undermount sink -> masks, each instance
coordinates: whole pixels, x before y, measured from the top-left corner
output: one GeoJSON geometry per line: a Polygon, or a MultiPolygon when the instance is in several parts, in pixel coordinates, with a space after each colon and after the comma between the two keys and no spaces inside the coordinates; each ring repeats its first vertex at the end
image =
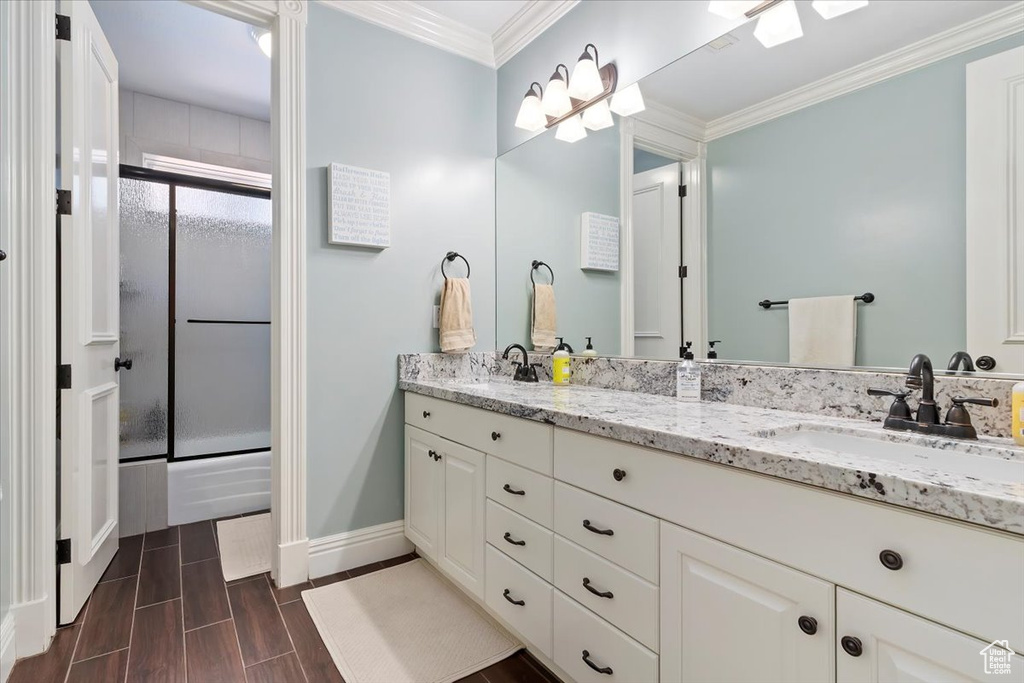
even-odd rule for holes
{"type": "Polygon", "coordinates": [[[802,424],[794,429],[776,431],[766,436],[772,440],[806,446],[850,455],[869,457],[973,477],[984,480],[1024,484],[1024,458],[1010,449],[978,442],[957,442],[951,447],[948,441],[917,439],[867,431],[836,431],[827,427],[810,424],[802,424]]]}

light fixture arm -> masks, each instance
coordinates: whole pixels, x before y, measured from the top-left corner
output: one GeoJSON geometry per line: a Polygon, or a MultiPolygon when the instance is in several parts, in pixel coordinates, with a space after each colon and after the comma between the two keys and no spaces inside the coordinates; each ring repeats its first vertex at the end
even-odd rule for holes
{"type": "Polygon", "coordinates": [[[763,13],[784,1],[785,0],[765,0],[764,2],[749,10],[744,14],[749,20],[763,13]]]}
{"type": "Polygon", "coordinates": [[[556,67],[554,72],[549,80],[557,78],[564,81],[568,86],[569,78],[569,73],[568,69],[565,64],[560,63],[556,67]],[[565,70],[565,75],[564,77],[559,73],[559,69],[565,70]]]}
{"type": "Polygon", "coordinates": [[[573,100],[573,105],[570,111],[556,118],[548,116],[548,121],[545,127],[550,129],[565,120],[582,112],[591,106],[609,97],[615,92],[617,84],[617,69],[614,63],[609,63],[599,69],[599,73],[601,77],[604,89],[600,94],[586,101],[573,100]]]}
{"type": "Polygon", "coordinates": [[[534,93],[534,86],[536,86],[536,94],[539,99],[543,96],[543,88],[539,83],[535,81],[535,82],[531,83],[526,95],[528,96],[534,93]]]}
{"type": "Polygon", "coordinates": [[[589,42],[585,47],[584,51],[580,58],[591,58],[588,51],[591,47],[593,49],[594,55],[592,58],[596,66],[600,64],[598,55],[598,51],[595,45],[589,42]]]}

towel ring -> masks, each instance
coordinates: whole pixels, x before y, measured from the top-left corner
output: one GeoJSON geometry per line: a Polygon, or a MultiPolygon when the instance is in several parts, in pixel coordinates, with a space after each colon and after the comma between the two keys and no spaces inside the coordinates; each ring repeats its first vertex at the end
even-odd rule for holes
{"type": "Polygon", "coordinates": [[[534,271],[542,266],[548,269],[550,276],[552,286],[554,284],[554,278],[553,271],[549,265],[542,261],[537,260],[533,260],[530,275],[531,283],[536,284],[534,277],[534,271]]]}
{"type": "Polygon", "coordinates": [[[469,278],[471,270],[470,269],[470,265],[465,257],[458,253],[450,250],[442,260],[441,265],[441,271],[444,279],[449,279],[444,269],[445,262],[452,262],[457,258],[461,258],[465,262],[467,269],[466,277],[469,278]]]}

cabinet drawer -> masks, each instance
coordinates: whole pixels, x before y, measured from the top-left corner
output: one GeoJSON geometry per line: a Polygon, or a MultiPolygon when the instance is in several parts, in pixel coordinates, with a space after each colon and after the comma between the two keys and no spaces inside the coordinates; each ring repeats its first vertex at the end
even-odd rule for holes
{"type": "Polygon", "coordinates": [[[488,544],[486,548],[486,604],[525,638],[547,656],[553,659],[552,646],[552,601],[553,587],[488,544]]]}
{"type": "Polygon", "coordinates": [[[554,627],[558,637],[555,643],[554,662],[578,683],[635,683],[656,682],[658,678],[658,657],[653,653],[585,608],[576,603],[559,591],[555,591],[554,604],[554,627]],[[593,667],[601,668],[604,672],[596,671],[593,667]],[[588,665],[588,659],[594,667],[588,665]]]}
{"type": "Polygon", "coordinates": [[[555,477],[666,520],[953,627],[987,641],[1007,638],[1015,651],[1024,649],[1024,542],[1024,537],[990,530],[727,467],[566,430],[556,430],[555,477]],[[883,564],[880,557],[885,550],[896,552],[903,566],[893,570],[883,564]],[[614,475],[615,468],[625,471],[618,481],[614,475]]]}
{"type": "Polygon", "coordinates": [[[552,552],[553,532],[518,514],[488,499],[487,503],[486,538],[488,542],[532,571],[549,583],[552,579],[552,552]]]}
{"type": "Polygon", "coordinates": [[[559,534],[629,570],[653,583],[658,584],[658,520],[645,514],[562,483],[555,482],[554,531],[559,534]]]}
{"type": "Polygon", "coordinates": [[[658,587],[557,535],[554,542],[554,586],[627,633],[653,651],[657,653],[659,645],[658,617],[659,613],[659,592],[658,587]]]}
{"type": "Polygon", "coordinates": [[[448,401],[406,392],[405,399],[405,422],[478,450],[500,456],[507,460],[548,475],[552,473],[552,448],[553,426],[458,404],[448,401]]]}
{"type": "Polygon", "coordinates": [[[486,471],[486,487],[487,497],[519,513],[548,528],[552,528],[553,502],[553,480],[549,477],[504,461],[493,456],[488,456],[486,471]]]}

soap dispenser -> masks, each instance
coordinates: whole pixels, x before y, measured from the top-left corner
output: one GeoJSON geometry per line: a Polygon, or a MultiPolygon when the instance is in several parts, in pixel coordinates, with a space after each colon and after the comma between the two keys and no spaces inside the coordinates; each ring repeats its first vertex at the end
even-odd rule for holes
{"type": "Polygon", "coordinates": [[[586,337],[587,343],[585,350],[581,353],[585,357],[592,358],[598,355],[592,344],[592,337],[586,337]]]}
{"type": "Polygon", "coordinates": [[[569,385],[572,371],[571,364],[571,358],[568,349],[572,348],[564,342],[564,337],[558,337],[559,343],[553,355],[553,383],[557,385],[569,385]]]}
{"type": "Polygon", "coordinates": [[[679,401],[690,402],[699,402],[701,398],[701,371],[699,366],[694,360],[694,356],[691,350],[692,342],[686,341],[682,360],[677,366],[676,396],[679,401]]]}
{"type": "Polygon", "coordinates": [[[1024,382],[1019,382],[1012,387],[1012,398],[1011,402],[1012,410],[1012,435],[1014,440],[1017,445],[1024,446],[1024,382]]]}
{"type": "Polygon", "coordinates": [[[718,354],[714,347],[716,346],[714,345],[722,342],[719,340],[708,341],[708,345],[707,360],[713,360],[718,358],[718,354]]]}

